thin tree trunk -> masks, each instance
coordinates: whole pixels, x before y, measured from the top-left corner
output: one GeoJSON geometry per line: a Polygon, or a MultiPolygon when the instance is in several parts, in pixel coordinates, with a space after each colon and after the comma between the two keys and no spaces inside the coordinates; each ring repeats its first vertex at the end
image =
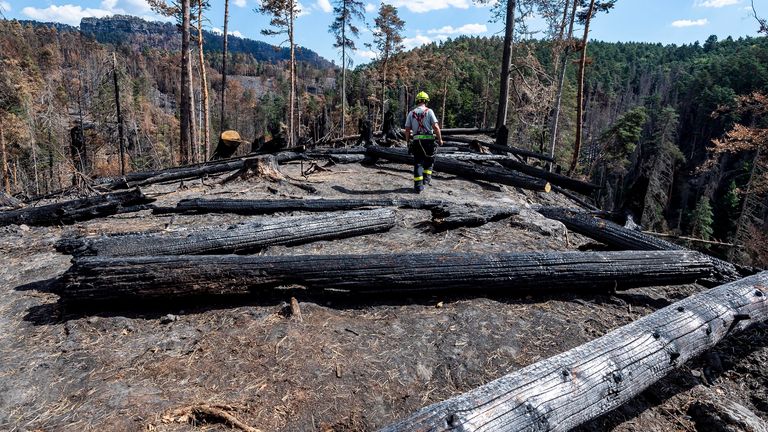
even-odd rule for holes
{"type": "Polygon", "coordinates": [[[444,78],[443,87],[443,96],[441,114],[440,127],[443,128],[445,127],[445,121],[444,123],[446,106],[447,94],[447,85],[448,75],[446,74],[444,78]]]}
{"type": "Polygon", "coordinates": [[[9,171],[7,154],[4,137],[4,132],[2,126],[2,122],[0,122],[0,152],[2,152],[2,175],[3,187],[6,193],[10,195],[11,194],[10,173],[9,171]]]}
{"type": "Polygon", "coordinates": [[[511,54],[513,43],[514,25],[516,0],[508,0],[507,2],[504,45],[502,63],[500,78],[499,101],[499,105],[497,113],[496,130],[506,125],[508,106],[510,72],[512,59],[511,54]]]}
{"type": "Polygon", "coordinates": [[[116,55],[113,51],[113,76],[115,99],[117,120],[118,124],[119,147],[120,157],[120,172],[121,176],[125,176],[125,151],[124,140],[123,119],[121,114],[120,97],[120,93],[117,72],[117,66],[116,55]]]}
{"type": "Polygon", "coordinates": [[[198,51],[199,57],[202,99],[203,117],[201,126],[204,143],[203,148],[204,153],[202,161],[207,161],[210,156],[210,123],[209,100],[208,86],[204,55],[204,49],[202,28],[203,10],[203,0],[198,0],[198,15],[197,19],[198,41],[198,51]]]}
{"type": "MultiPolygon", "coordinates": [[[[578,5],[578,1],[574,0],[570,20],[569,27],[567,35],[568,41],[562,54],[558,80],[558,84],[551,128],[549,156],[554,159],[554,153],[557,145],[559,129],[559,120],[562,101],[562,97],[566,74],[568,61],[568,56],[570,53],[570,44],[573,34],[573,28],[578,5]]],[[[549,164],[550,171],[554,169],[554,164],[549,164]]],[[[568,0],[564,9],[567,10],[568,0]]]]}
{"type": "Polygon", "coordinates": [[[190,122],[190,160],[193,164],[198,162],[197,158],[199,151],[199,141],[197,127],[195,101],[193,75],[193,63],[191,55],[192,50],[190,47],[190,53],[188,65],[189,85],[189,98],[190,114],[189,118],[190,122]]]}
{"type": "Polygon", "coordinates": [[[295,56],[294,33],[294,18],[295,10],[293,0],[291,0],[290,18],[289,27],[290,59],[290,89],[289,106],[290,104],[289,113],[289,136],[288,145],[293,146],[295,139],[295,101],[296,95],[295,56]]]}
{"type": "Polygon", "coordinates": [[[342,25],[342,80],[341,103],[342,101],[341,110],[341,136],[345,136],[345,124],[346,84],[346,42],[345,33],[347,22],[347,3],[346,0],[343,3],[343,17],[344,17],[342,25]]]}
{"type": "Polygon", "coordinates": [[[589,32],[589,28],[592,14],[594,9],[595,0],[591,0],[587,15],[582,42],[582,48],[579,66],[579,72],[577,98],[577,108],[576,131],[574,149],[571,163],[567,174],[570,176],[577,167],[582,140],[583,118],[583,105],[584,79],[587,56],[587,44],[589,32]]]}
{"type": "Polygon", "coordinates": [[[181,96],[180,113],[180,158],[181,164],[185,164],[189,163],[189,151],[191,147],[191,137],[190,132],[191,118],[190,120],[192,105],[191,107],[190,82],[190,52],[189,48],[190,42],[189,28],[190,24],[190,0],[181,0],[182,24],[181,75],[181,87],[180,92],[181,96]]]}
{"type": "Polygon", "coordinates": [[[228,46],[228,8],[229,0],[225,0],[225,13],[224,18],[223,41],[222,70],[221,106],[220,119],[220,132],[223,132],[226,128],[227,123],[225,114],[226,100],[226,94],[227,60],[228,46]]]}

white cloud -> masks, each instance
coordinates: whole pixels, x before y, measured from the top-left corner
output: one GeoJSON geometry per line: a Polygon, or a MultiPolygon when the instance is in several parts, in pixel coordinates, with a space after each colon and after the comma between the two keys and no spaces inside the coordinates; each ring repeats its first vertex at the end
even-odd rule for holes
{"type": "Polygon", "coordinates": [[[239,31],[233,31],[229,33],[230,35],[241,38],[244,38],[243,34],[239,31]]]}
{"type": "Polygon", "coordinates": [[[450,35],[453,34],[479,34],[486,33],[488,30],[486,24],[478,24],[466,24],[460,27],[456,28],[449,26],[445,26],[441,28],[437,29],[432,29],[427,31],[428,34],[450,35]]]}
{"type": "Polygon", "coordinates": [[[329,13],[333,11],[333,7],[330,2],[329,0],[318,0],[316,4],[323,12],[329,13]]]}
{"type": "Polygon", "coordinates": [[[317,0],[317,1],[316,5],[324,12],[328,13],[332,12],[333,8],[329,0],[317,0]]]}
{"type": "Polygon", "coordinates": [[[212,27],[210,31],[215,34],[220,35],[224,34],[222,29],[217,27],[212,27]]]}
{"type": "Polygon", "coordinates": [[[296,16],[296,17],[300,17],[305,16],[310,14],[310,8],[305,7],[300,1],[296,1],[297,5],[298,12],[296,16]]]}
{"type": "Polygon", "coordinates": [[[354,53],[360,57],[372,60],[376,58],[378,54],[375,52],[369,50],[365,51],[358,50],[354,53]]]}
{"type": "Polygon", "coordinates": [[[75,26],[79,25],[82,18],[89,17],[95,17],[99,18],[111,15],[115,12],[109,10],[86,8],[84,9],[80,6],[69,4],[60,6],[51,5],[46,8],[40,8],[26,7],[21,10],[22,14],[34,20],[49,22],[59,22],[75,26]]]}
{"type": "Polygon", "coordinates": [[[424,45],[434,42],[431,38],[421,35],[417,35],[409,38],[403,38],[403,44],[406,50],[408,50],[424,45]]]}
{"type": "Polygon", "coordinates": [[[106,10],[114,10],[117,4],[117,0],[103,0],[101,3],[101,7],[106,10]]]}
{"type": "Polygon", "coordinates": [[[234,0],[234,4],[238,7],[243,8],[247,6],[247,1],[245,0],[234,0]]]}
{"type": "Polygon", "coordinates": [[[436,10],[446,9],[453,7],[461,9],[468,9],[470,6],[470,0],[394,0],[391,4],[397,7],[404,7],[414,13],[424,13],[436,10]]]}
{"type": "Polygon", "coordinates": [[[139,14],[143,14],[152,13],[151,7],[149,5],[146,0],[125,0],[125,3],[127,3],[127,10],[133,13],[139,14]]]}
{"type": "Polygon", "coordinates": [[[708,8],[720,8],[733,5],[739,4],[742,0],[697,0],[696,5],[697,6],[708,8]]]}
{"type": "Polygon", "coordinates": [[[700,19],[696,20],[677,20],[672,22],[671,25],[674,27],[681,28],[699,26],[704,26],[709,23],[708,19],[700,19]]]}
{"type": "Polygon", "coordinates": [[[9,2],[5,1],[0,1],[0,11],[6,12],[10,12],[12,9],[12,8],[9,2]]]}
{"type": "Polygon", "coordinates": [[[377,8],[374,4],[370,3],[367,3],[365,6],[365,10],[368,14],[377,10],[377,8]]]}

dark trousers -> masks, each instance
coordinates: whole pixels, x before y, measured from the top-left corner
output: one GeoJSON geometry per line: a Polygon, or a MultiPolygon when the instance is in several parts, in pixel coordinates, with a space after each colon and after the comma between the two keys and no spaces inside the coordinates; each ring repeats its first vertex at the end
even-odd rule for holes
{"type": "Polygon", "coordinates": [[[411,150],[414,157],[414,189],[418,192],[423,190],[425,184],[430,184],[435,158],[435,139],[420,139],[418,140],[413,140],[411,144],[411,150]]]}

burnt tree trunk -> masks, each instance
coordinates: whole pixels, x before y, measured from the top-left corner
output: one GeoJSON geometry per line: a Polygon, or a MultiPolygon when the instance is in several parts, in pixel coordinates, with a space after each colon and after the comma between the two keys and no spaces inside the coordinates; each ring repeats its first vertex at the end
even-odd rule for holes
{"type": "MultiPolygon", "coordinates": [[[[170,169],[157,171],[134,173],[128,174],[124,178],[114,179],[105,183],[100,184],[96,187],[106,190],[114,190],[138,186],[143,186],[151,184],[203,177],[207,175],[219,174],[244,168],[248,162],[259,158],[263,156],[253,156],[248,158],[230,159],[223,161],[217,161],[185,167],[178,167],[170,169]]],[[[282,152],[274,154],[275,160],[279,163],[302,159],[302,154],[291,152],[282,152]]]]}
{"type": "MultiPolygon", "coordinates": [[[[536,210],[547,218],[560,221],[569,229],[610,246],[624,250],[688,250],[683,247],[643,233],[625,228],[615,223],[584,212],[577,212],[563,208],[543,207],[536,210]]],[[[748,272],[740,271],[732,264],[716,258],[711,258],[715,264],[717,271],[714,275],[714,281],[721,283],[735,280],[750,273],[748,272]]]]}
{"type": "MultiPolygon", "coordinates": [[[[434,170],[439,172],[443,172],[456,175],[473,180],[480,180],[538,191],[549,192],[552,186],[546,181],[514,173],[502,168],[481,166],[475,164],[438,157],[436,158],[434,170]]],[[[368,156],[375,158],[381,158],[399,163],[412,164],[414,159],[404,151],[396,149],[384,148],[376,146],[370,146],[367,152],[368,156]]]]}
{"type": "Polygon", "coordinates": [[[395,207],[430,210],[432,214],[432,221],[436,230],[440,231],[465,226],[469,227],[478,226],[518,214],[520,209],[515,206],[487,205],[478,205],[467,203],[456,203],[439,200],[378,198],[374,199],[292,199],[278,200],[188,199],[179,201],[175,208],[155,207],[154,214],[177,213],[230,213],[246,215],[259,215],[292,211],[315,212],[340,211],[368,208],[395,207]]]}
{"type": "Polygon", "coordinates": [[[133,256],[188,255],[242,253],[253,252],[268,246],[304,244],[322,240],[332,240],[388,231],[395,225],[395,211],[388,209],[379,209],[308,216],[288,217],[240,224],[229,227],[217,227],[197,228],[191,232],[185,231],[118,235],[87,238],[66,239],[56,243],[57,250],[76,256],[94,255],[105,256],[133,256]]]}
{"type": "Polygon", "coordinates": [[[619,407],[681,365],[712,347],[731,334],[768,319],[768,271],[757,275],[693,295],[599,338],[558,355],[531,365],[454,398],[428,406],[405,419],[385,428],[381,432],[460,431],[566,431],[619,407]]]}
{"type": "Polygon", "coordinates": [[[709,275],[713,269],[712,261],[704,255],[691,251],[626,251],[622,252],[564,252],[488,254],[453,253],[419,254],[267,256],[211,255],[207,256],[113,257],[88,257],[76,259],[66,274],[59,293],[66,302],[82,302],[121,299],[176,299],[183,296],[248,294],[255,291],[296,284],[311,289],[341,289],[355,292],[422,291],[462,289],[476,291],[496,290],[507,293],[516,293],[526,290],[577,292],[688,283],[709,275]]]}
{"type": "Polygon", "coordinates": [[[52,204],[0,212],[0,226],[15,224],[23,224],[41,226],[67,224],[115,214],[119,213],[122,208],[151,202],[155,200],[147,197],[137,188],[133,190],[118,192],[52,204]]]}
{"type": "Polygon", "coordinates": [[[579,180],[563,175],[551,172],[550,171],[535,167],[513,160],[500,160],[499,163],[507,168],[517,171],[536,178],[544,179],[557,186],[585,195],[589,195],[601,187],[595,184],[579,180]]]}

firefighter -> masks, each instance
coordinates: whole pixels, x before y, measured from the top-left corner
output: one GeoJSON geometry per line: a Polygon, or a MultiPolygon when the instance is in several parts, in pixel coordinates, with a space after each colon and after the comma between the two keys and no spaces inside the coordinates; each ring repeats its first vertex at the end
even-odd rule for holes
{"type": "Polygon", "coordinates": [[[414,155],[414,193],[421,193],[426,185],[431,184],[432,170],[435,161],[436,145],[442,145],[441,133],[435,113],[425,105],[429,100],[428,94],[422,91],[416,95],[417,106],[408,113],[405,124],[405,138],[409,145],[409,151],[414,155]]]}

